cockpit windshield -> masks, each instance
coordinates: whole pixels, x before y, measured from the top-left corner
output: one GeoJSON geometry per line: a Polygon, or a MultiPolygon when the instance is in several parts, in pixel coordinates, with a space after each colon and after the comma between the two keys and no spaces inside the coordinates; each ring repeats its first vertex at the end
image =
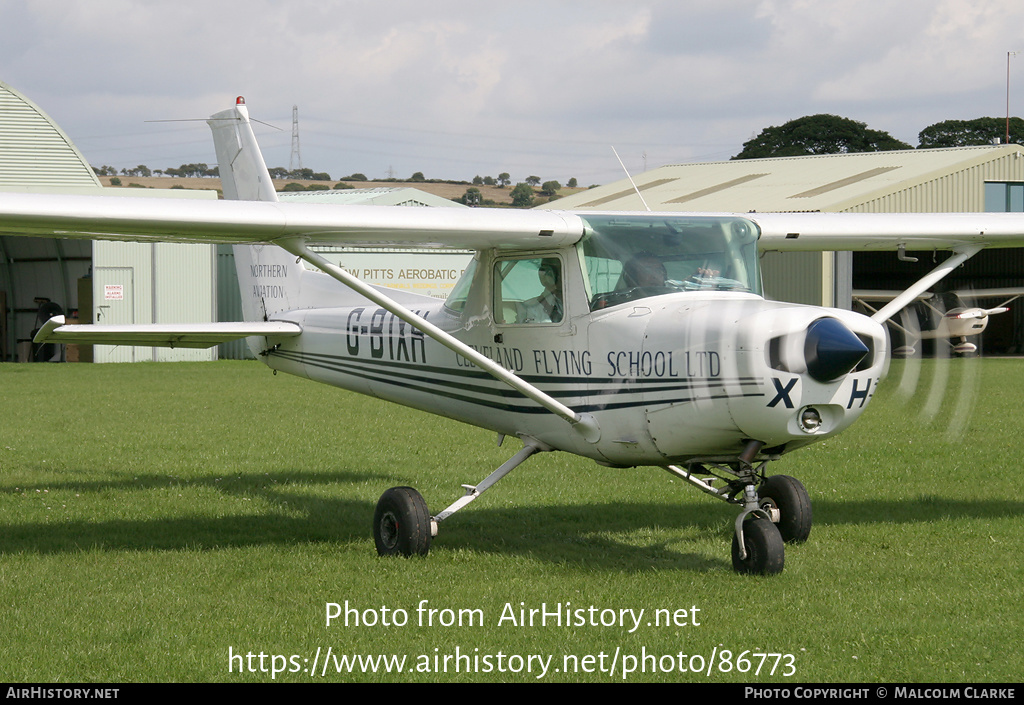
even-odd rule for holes
{"type": "Polygon", "coordinates": [[[601,214],[580,214],[587,225],[585,237],[578,246],[582,256],[591,310],[596,310],[647,297],[686,291],[736,291],[761,293],[757,246],[758,230],[755,224],[745,218],[725,216],[601,214]]]}

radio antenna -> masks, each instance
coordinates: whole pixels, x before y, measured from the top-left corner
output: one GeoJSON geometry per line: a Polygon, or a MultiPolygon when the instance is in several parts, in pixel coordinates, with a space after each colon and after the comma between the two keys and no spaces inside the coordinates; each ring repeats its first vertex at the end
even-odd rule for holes
{"type": "Polygon", "coordinates": [[[627,176],[635,191],[647,211],[651,213],[651,210],[639,189],[615,149],[614,146],[611,146],[612,150],[627,176]]]}

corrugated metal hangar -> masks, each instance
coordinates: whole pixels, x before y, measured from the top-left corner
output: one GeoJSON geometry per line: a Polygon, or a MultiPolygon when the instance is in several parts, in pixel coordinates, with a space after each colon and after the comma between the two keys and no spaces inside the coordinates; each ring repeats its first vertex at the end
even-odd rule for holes
{"type": "MultiPolygon", "coordinates": [[[[249,357],[244,341],[209,349],[75,346],[34,346],[30,339],[46,319],[61,312],[82,323],[157,323],[235,321],[242,318],[233,254],[228,246],[117,242],[0,236],[0,361],[79,359],[99,362],[196,360],[249,357]]],[[[0,191],[92,194],[112,197],[217,198],[215,190],[103,188],[88,163],[66,134],[39,108],[13,88],[0,82],[0,191]]],[[[406,264],[394,264],[404,255],[362,248],[331,248],[323,254],[342,266],[358,270],[365,281],[443,297],[471,255],[460,251],[441,251],[406,256],[406,264]],[[415,279],[421,273],[443,272],[446,276],[415,279]]],[[[399,187],[284,194],[282,200],[344,204],[396,205],[418,207],[466,207],[414,188],[399,187]]]]}
{"type": "MultiPolygon", "coordinates": [[[[927,212],[1024,211],[1024,158],[1018,145],[831,155],[671,165],[633,177],[651,210],[709,212],[927,212]]],[[[59,309],[79,313],[81,322],[160,322],[237,320],[228,294],[238,297],[231,252],[210,246],[96,242],[39,238],[0,238],[0,360],[47,359],[47,350],[34,350],[29,341],[43,318],[59,309]]],[[[124,196],[216,198],[213,191],[102,188],[89,165],[60,128],[26,97],[0,82],[0,190],[96,194],[124,196]]],[[[765,291],[774,299],[850,307],[852,289],[900,289],[921,277],[945,253],[916,253],[918,262],[900,260],[895,253],[771,253],[764,258],[765,291]]],[[[945,289],[1024,287],[1024,250],[981,252],[943,282],[945,289]]],[[[628,179],[551,202],[548,208],[635,212],[645,208],[628,179]]],[[[294,199],[421,206],[452,206],[456,204],[404,187],[294,195],[294,199]]],[[[1024,306],[1016,306],[1011,314],[994,317],[985,335],[987,352],[1024,352],[1024,306]]],[[[97,361],[211,359],[216,351],[95,347],[97,361]]],[[[342,263],[356,254],[340,250],[333,255],[342,263]]],[[[396,284],[369,276],[371,283],[396,284]]],[[[360,250],[359,256],[385,256],[360,250]]]]}
{"type": "MultiPolygon", "coordinates": [[[[214,320],[214,250],[211,246],[100,242],[50,238],[0,237],[0,360],[53,360],[69,352],[71,357],[107,361],[211,359],[213,352],[205,350],[95,346],[90,349],[64,351],[61,346],[32,346],[33,332],[51,315],[64,313],[83,322],[137,323],[206,322],[214,320]]],[[[125,197],[216,198],[214,191],[103,189],[90,166],[65,133],[31,101],[6,84],[0,83],[0,191],[93,194],[125,197]]]]}
{"type": "MultiPolygon", "coordinates": [[[[732,212],[1024,212],[1024,149],[1016,144],[993,146],[809,156],[671,165],[632,176],[648,207],[655,211],[732,212]]],[[[765,291],[769,297],[796,302],[850,307],[852,289],[891,290],[904,288],[931,270],[946,253],[915,253],[918,262],[901,261],[896,253],[767,253],[763,260],[765,291]]],[[[981,252],[941,283],[945,291],[1024,286],[1024,250],[1001,250],[981,252]]],[[[628,179],[553,201],[548,208],[582,210],[645,210],[645,206],[628,179]]],[[[1024,352],[1024,306],[1011,306],[1011,314],[993,317],[985,336],[987,352],[1024,352]]]]}

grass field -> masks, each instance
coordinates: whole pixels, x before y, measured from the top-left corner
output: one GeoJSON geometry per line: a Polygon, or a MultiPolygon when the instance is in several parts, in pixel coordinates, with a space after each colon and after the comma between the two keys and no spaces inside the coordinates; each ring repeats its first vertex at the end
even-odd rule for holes
{"type": "Polygon", "coordinates": [[[466,510],[444,524],[428,559],[379,559],[370,532],[375,501],[390,485],[415,485],[436,512],[518,450],[518,442],[498,448],[488,432],[235,362],[116,365],[0,365],[0,681],[285,681],[468,681],[1019,682],[1022,673],[1024,504],[1019,497],[1024,360],[926,362],[912,397],[899,392],[905,369],[897,363],[863,419],[844,435],[782,459],[772,471],[800,477],[814,500],[815,524],[808,544],[787,548],[785,573],[771,578],[735,575],[728,552],[735,510],[689,489],[657,469],[613,470],[558,452],[533,458],[466,510]],[[383,661],[337,674],[336,660],[347,654],[405,656],[403,673],[387,673],[383,661]],[[587,623],[520,625],[519,608],[567,609],[587,623]],[[346,604],[355,612],[326,624],[327,604],[346,604]],[[432,625],[420,625],[420,605],[434,609],[432,625]],[[332,653],[326,675],[319,675],[328,647],[332,653]]]}

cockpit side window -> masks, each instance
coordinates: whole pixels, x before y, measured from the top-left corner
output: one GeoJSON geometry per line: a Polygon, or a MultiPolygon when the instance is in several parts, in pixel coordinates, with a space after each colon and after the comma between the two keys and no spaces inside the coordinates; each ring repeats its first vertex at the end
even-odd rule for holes
{"type": "Polygon", "coordinates": [[[557,256],[500,260],[494,264],[494,309],[495,322],[499,324],[535,324],[560,323],[564,315],[564,294],[562,282],[562,262],[557,256]]]}
{"type": "Polygon", "coordinates": [[[461,313],[464,309],[468,300],[478,262],[475,256],[469,263],[445,302],[445,307],[451,311],[457,313],[461,313]]]}

